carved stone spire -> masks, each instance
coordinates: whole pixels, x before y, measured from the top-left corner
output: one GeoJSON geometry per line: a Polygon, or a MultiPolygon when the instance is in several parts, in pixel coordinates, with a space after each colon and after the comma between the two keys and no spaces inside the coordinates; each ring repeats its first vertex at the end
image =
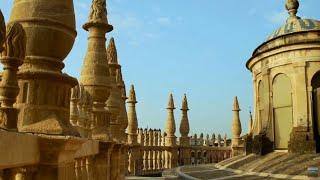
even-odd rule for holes
{"type": "Polygon", "coordinates": [[[113,27],[108,24],[107,15],[106,4],[106,0],[93,0],[89,17],[89,21],[82,27],[89,32],[88,45],[87,51],[83,65],[80,78],[80,82],[84,85],[85,89],[89,93],[92,98],[94,106],[92,111],[94,118],[97,122],[97,127],[94,128],[92,136],[96,139],[100,139],[105,140],[109,138],[110,120],[110,113],[105,108],[105,104],[108,99],[112,85],[110,82],[110,77],[109,68],[108,64],[106,60],[107,55],[106,50],[106,33],[112,31],[113,27]]]}
{"type": "Polygon", "coordinates": [[[188,146],[190,144],[190,140],[188,136],[190,130],[188,116],[188,109],[189,111],[188,104],[186,94],[185,94],[183,99],[181,111],[182,111],[182,115],[180,127],[180,132],[181,136],[180,140],[180,144],[188,146]]]}
{"type": "Polygon", "coordinates": [[[237,97],[234,98],[233,110],[233,114],[232,129],[232,152],[233,156],[239,155],[240,152],[239,149],[241,145],[240,142],[241,137],[240,139],[241,131],[242,131],[240,119],[239,112],[240,112],[239,103],[237,97]]]}
{"type": "Polygon", "coordinates": [[[169,99],[167,110],[168,110],[168,115],[166,123],[166,135],[167,133],[166,141],[166,145],[169,146],[175,146],[176,140],[175,131],[176,133],[176,128],[174,116],[174,108],[175,110],[173,96],[174,95],[170,94],[169,99]]]}
{"type": "Polygon", "coordinates": [[[118,62],[117,51],[114,38],[112,37],[110,40],[109,44],[107,48],[107,56],[108,62],[111,67],[111,65],[115,65],[119,66],[118,62]]]}
{"type": "Polygon", "coordinates": [[[136,100],[136,96],[135,92],[134,87],[132,84],[131,87],[128,100],[127,102],[128,104],[128,143],[131,144],[136,144],[137,142],[137,134],[136,134],[138,126],[138,122],[136,112],[136,105],[137,101],[136,100]]]}
{"type": "Polygon", "coordinates": [[[287,0],[286,4],[285,6],[288,11],[289,15],[290,15],[289,20],[296,19],[298,19],[301,18],[296,15],[298,11],[299,5],[299,1],[297,0],[287,0]]]}

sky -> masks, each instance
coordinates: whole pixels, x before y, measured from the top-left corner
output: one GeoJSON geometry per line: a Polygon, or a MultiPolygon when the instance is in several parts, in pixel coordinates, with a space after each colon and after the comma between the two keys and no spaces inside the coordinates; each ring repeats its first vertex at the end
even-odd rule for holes
{"type": "MultiPolygon", "coordinates": [[[[175,135],[180,136],[179,131],[181,116],[181,105],[183,94],[187,94],[190,109],[189,113],[190,135],[202,132],[206,134],[218,133],[231,135],[232,113],[233,96],[238,96],[241,110],[241,118],[243,133],[247,133],[247,124],[249,117],[249,112],[253,105],[252,90],[252,76],[245,66],[246,61],[250,58],[255,48],[266,40],[268,35],[283,24],[288,16],[284,6],[286,0],[247,0],[243,1],[235,0],[107,0],[108,22],[114,26],[113,32],[107,34],[107,38],[114,37],[117,46],[119,61],[122,66],[123,74],[128,91],[131,84],[134,84],[138,101],[137,108],[139,127],[158,128],[164,129],[167,115],[166,108],[169,94],[173,92],[176,108],[175,115],[177,131],[175,135]]],[[[63,71],[72,76],[79,78],[87,44],[87,32],[82,29],[82,25],[87,21],[90,8],[91,0],[74,0],[78,35],[72,50],[64,62],[66,66],[63,71]]],[[[300,0],[299,16],[314,19],[320,19],[320,0],[300,0]]],[[[9,20],[13,0],[0,0],[0,7],[6,19],[9,20]]]]}

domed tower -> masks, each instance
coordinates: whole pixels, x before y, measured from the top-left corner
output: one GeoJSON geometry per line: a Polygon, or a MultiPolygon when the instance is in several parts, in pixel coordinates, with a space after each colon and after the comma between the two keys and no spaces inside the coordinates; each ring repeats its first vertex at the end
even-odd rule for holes
{"type": "Polygon", "coordinates": [[[275,31],[254,51],[252,56],[248,61],[246,65],[248,69],[252,72],[253,78],[255,115],[252,130],[254,138],[262,138],[262,143],[260,147],[265,150],[280,149],[287,149],[291,152],[315,152],[319,150],[319,146],[320,114],[320,28],[320,21],[311,19],[303,19],[297,16],[299,5],[299,0],[287,0],[285,8],[288,10],[289,16],[285,24],[275,31]]]}

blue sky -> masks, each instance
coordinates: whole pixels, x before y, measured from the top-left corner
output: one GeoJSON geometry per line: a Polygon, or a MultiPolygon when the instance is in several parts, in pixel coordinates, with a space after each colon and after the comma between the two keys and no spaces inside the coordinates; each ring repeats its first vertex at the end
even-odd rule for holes
{"type": "MultiPolygon", "coordinates": [[[[252,82],[251,73],[245,68],[245,64],[255,48],[265,40],[271,32],[284,23],[287,16],[284,6],[285,0],[248,0],[244,1],[234,0],[108,0],[108,14],[109,21],[114,27],[114,31],[108,34],[106,38],[115,37],[119,60],[122,66],[126,85],[134,84],[138,100],[137,108],[139,124],[140,127],[164,128],[167,114],[166,109],[169,93],[173,93],[177,109],[175,112],[178,137],[179,126],[181,115],[180,109],[183,93],[187,94],[190,108],[189,117],[191,133],[230,133],[231,126],[233,97],[237,95],[240,101],[243,132],[247,132],[247,125],[249,108],[252,104],[252,82]]],[[[81,67],[87,45],[87,33],[80,27],[86,22],[91,0],[74,0],[75,6],[78,36],[72,51],[65,61],[66,67],[64,71],[73,76],[79,77],[81,67]]],[[[320,0],[302,0],[300,4],[299,15],[306,18],[320,19],[320,0]]],[[[9,17],[13,0],[0,0],[0,7],[7,21],[9,17]]]]}

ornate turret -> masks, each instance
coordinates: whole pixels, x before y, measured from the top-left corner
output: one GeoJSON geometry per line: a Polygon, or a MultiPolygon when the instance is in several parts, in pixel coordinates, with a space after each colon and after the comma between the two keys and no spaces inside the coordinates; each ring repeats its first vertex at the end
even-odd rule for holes
{"type": "Polygon", "coordinates": [[[181,111],[182,111],[182,115],[180,127],[180,135],[181,133],[180,141],[180,145],[187,146],[191,145],[190,144],[190,139],[188,135],[190,130],[188,116],[188,109],[189,111],[188,104],[186,94],[185,94],[183,99],[181,111]]]}
{"type": "Polygon", "coordinates": [[[174,115],[174,108],[175,110],[173,96],[174,95],[170,94],[169,99],[167,110],[168,110],[168,115],[166,123],[166,131],[167,135],[166,140],[166,146],[175,146],[176,144],[176,138],[175,133],[176,129],[174,115]]]}
{"type": "Polygon", "coordinates": [[[136,100],[136,96],[135,92],[134,87],[132,84],[131,87],[128,100],[127,102],[128,104],[128,143],[131,144],[136,144],[137,142],[137,134],[136,134],[138,126],[138,122],[136,112],[136,105],[137,101],[136,100]]]}
{"type": "Polygon", "coordinates": [[[96,120],[96,126],[93,132],[93,138],[100,139],[109,139],[109,134],[108,130],[110,127],[110,112],[105,109],[105,104],[110,94],[110,89],[112,88],[112,84],[110,84],[110,77],[109,68],[108,64],[106,60],[107,55],[106,50],[106,33],[112,31],[113,27],[108,24],[107,15],[106,4],[106,0],[93,0],[90,13],[88,22],[82,27],[89,32],[87,52],[85,58],[82,68],[80,79],[80,83],[84,86],[85,90],[90,94],[93,100],[93,115],[96,120]]]}

